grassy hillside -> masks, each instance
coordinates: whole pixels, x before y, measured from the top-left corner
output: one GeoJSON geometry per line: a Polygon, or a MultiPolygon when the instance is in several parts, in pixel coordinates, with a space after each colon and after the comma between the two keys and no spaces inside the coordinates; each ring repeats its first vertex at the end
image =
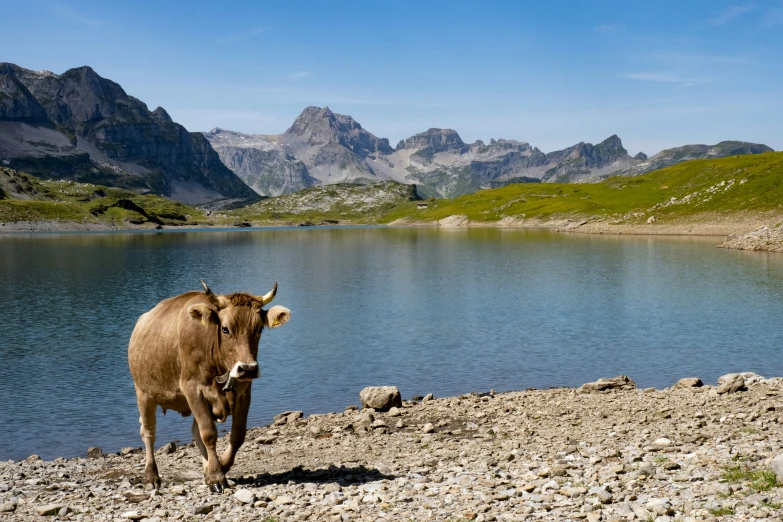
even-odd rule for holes
{"type": "Polygon", "coordinates": [[[657,220],[673,223],[689,218],[719,214],[730,217],[739,214],[770,212],[783,215],[783,152],[689,161],[636,177],[614,177],[597,184],[515,184],[483,191],[453,199],[428,199],[428,209],[418,210],[415,187],[391,182],[384,182],[367,185],[344,184],[323,186],[268,199],[241,209],[206,215],[204,211],[152,195],[139,195],[120,189],[62,181],[45,181],[0,167],[0,221],[32,221],[57,219],[76,222],[149,225],[232,225],[238,223],[264,224],[387,223],[402,218],[412,221],[436,221],[452,215],[465,215],[472,221],[490,223],[509,217],[543,220],[558,219],[603,219],[609,222],[629,224],[644,223],[653,214],[657,220]]]}
{"type": "Polygon", "coordinates": [[[417,210],[415,202],[403,204],[386,215],[382,221],[388,222],[401,218],[435,221],[456,214],[466,215],[472,221],[496,221],[506,217],[520,217],[546,219],[605,216],[630,222],[640,221],[653,214],[658,219],[677,219],[703,213],[726,213],[740,211],[783,211],[783,153],[773,152],[763,154],[690,161],[636,177],[614,177],[597,184],[518,184],[482,191],[450,200],[429,200],[428,210],[417,210]]]}
{"type": "Polygon", "coordinates": [[[6,168],[0,168],[0,222],[56,220],[89,223],[114,224],[120,227],[127,225],[192,225],[206,222],[207,218],[202,211],[155,195],[140,195],[121,189],[68,181],[47,181],[6,168]]]}

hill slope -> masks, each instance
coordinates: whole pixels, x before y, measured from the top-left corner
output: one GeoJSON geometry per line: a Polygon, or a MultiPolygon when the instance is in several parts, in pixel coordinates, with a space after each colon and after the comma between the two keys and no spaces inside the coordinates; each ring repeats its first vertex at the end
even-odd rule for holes
{"type": "Polygon", "coordinates": [[[42,177],[65,179],[123,187],[139,192],[150,191],[186,203],[222,206],[244,204],[257,200],[257,195],[226,167],[201,133],[191,133],[171,119],[163,108],[151,112],[143,102],[125,93],[121,86],[100,76],[87,66],[71,69],[60,75],[45,71],[35,72],[7,63],[0,63],[0,160],[4,165],[42,177]]]}
{"type": "Polygon", "coordinates": [[[737,215],[741,213],[763,212],[783,215],[783,152],[770,152],[762,154],[690,161],[634,177],[616,176],[595,184],[559,184],[511,185],[501,188],[481,191],[450,200],[431,200],[427,210],[418,210],[414,204],[403,205],[384,218],[389,221],[401,218],[408,220],[435,221],[454,215],[463,215],[475,222],[494,222],[505,218],[544,219],[606,219],[619,223],[644,223],[654,215],[655,222],[674,221],[698,215],[737,215]]]}
{"type": "Polygon", "coordinates": [[[132,226],[151,227],[158,225],[194,225],[208,222],[207,218],[201,210],[153,194],[141,195],[127,190],[64,180],[44,180],[9,169],[0,167],[0,223],[27,221],[31,222],[54,221],[77,224],[85,229],[100,225],[128,228],[132,226]]]}

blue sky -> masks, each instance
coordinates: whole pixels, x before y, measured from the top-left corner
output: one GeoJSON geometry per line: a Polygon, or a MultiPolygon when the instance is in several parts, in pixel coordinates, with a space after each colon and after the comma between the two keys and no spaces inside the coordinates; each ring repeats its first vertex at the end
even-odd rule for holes
{"type": "Polygon", "coordinates": [[[778,150],[783,149],[783,0],[749,2],[683,1],[413,2],[205,2],[5,1],[1,60],[58,73],[86,64],[153,108],[159,105],[190,130],[208,130],[216,126],[245,132],[271,134],[283,132],[306,105],[328,106],[337,113],[350,114],[369,131],[395,142],[431,127],[454,128],[467,141],[506,138],[527,141],[546,152],[582,141],[597,143],[616,132],[632,155],[641,150],[649,154],[671,146],[736,139],[765,143],[778,150]]]}

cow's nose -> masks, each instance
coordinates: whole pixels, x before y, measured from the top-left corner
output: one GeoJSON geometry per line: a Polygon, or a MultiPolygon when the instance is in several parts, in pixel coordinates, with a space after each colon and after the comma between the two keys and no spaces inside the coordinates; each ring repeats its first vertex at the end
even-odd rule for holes
{"type": "Polygon", "coordinates": [[[257,363],[240,363],[237,368],[237,373],[240,379],[254,379],[259,377],[259,368],[257,363]]]}

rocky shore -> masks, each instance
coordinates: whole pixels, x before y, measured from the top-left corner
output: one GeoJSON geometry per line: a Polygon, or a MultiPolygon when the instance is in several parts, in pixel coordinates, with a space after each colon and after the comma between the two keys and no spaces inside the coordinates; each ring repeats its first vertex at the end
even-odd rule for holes
{"type": "Polygon", "coordinates": [[[747,234],[731,235],[719,246],[725,248],[762,251],[783,252],[783,223],[773,227],[763,226],[747,234]]]}
{"type": "Polygon", "coordinates": [[[732,374],[721,378],[718,386],[702,386],[698,378],[684,379],[667,390],[638,389],[628,377],[605,379],[574,389],[531,390],[498,394],[493,392],[438,399],[429,396],[399,403],[386,412],[350,407],[345,412],[303,417],[301,412],[284,412],[269,426],[252,429],[229,476],[233,487],[222,494],[211,494],[203,484],[201,458],[193,444],[166,443],[158,451],[158,465],[164,482],[161,491],[143,489],[143,455],[140,448],[124,448],[119,454],[105,455],[94,447],[87,458],[41,460],[35,455],[21,462],[0,462],[0,520],[142,520],[259,520],[270,521],[307,520],[467,520],[488,521],[523,520],[650,521],[783,520],[783,456],[778,457],[783,441],[783,378],[765,379],[753,374],[732,374]]]}

